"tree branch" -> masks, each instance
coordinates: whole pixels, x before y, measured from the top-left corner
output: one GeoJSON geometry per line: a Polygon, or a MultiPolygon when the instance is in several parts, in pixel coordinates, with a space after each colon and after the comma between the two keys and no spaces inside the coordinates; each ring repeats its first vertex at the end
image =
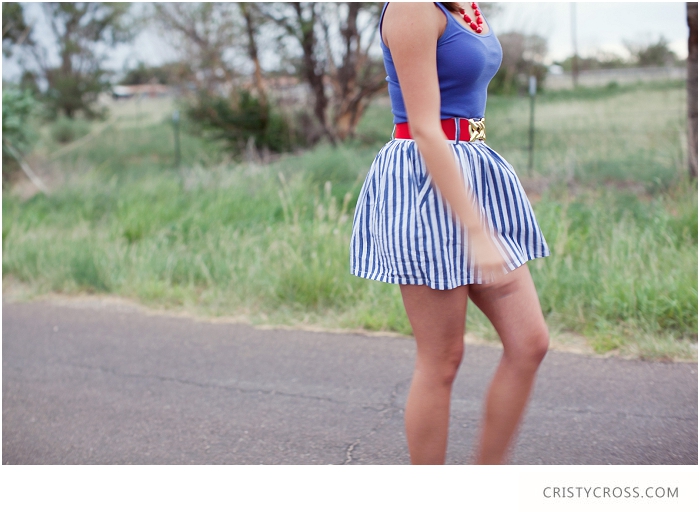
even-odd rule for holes
{"type": "Polygon", "coordinates": [[[20,152],[13,147],[6,138],[3,137],[3,143],[7,149],[19,164],[24,173],[37,188],[46,195],[49,195],[49,191],[47,187],[26,162],[23,158],[20,152]]]}

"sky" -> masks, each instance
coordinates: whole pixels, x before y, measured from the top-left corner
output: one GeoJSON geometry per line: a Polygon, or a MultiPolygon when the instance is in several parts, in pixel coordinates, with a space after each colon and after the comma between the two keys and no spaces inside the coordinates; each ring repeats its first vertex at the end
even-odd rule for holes
{"type": "MultiPolygon", "coordinates": [[[[583,56],[594,54],[596,50],[612,51],[627,57],[624,41],[655,43],[663,35],[670,43],[670,47],[682,58],[686,58],[688,33],[685,2],[576,2],[576,26],[579,54],[583,56]]],[[[549,51],[548,59],[552,61],[561,60],[573,54],[572,31],[572,2],[504,2],[500,13],[490,22],[497,34],[514,30],[530,34],[537,34],[547,39],[549,51]]]]}
{"type": "MultiPolygon", "coordinates": [[[[654,43],[663,35],[670,43],[670,47],[682,58],[687,57],[687,43],[688,33],[685,2],[576,2],[576,27],[579,56],[593,55],[598,50],[610,51],[626,56],[624,41],[654,43]]],[[[539,35],[547,39],[549,51],[546,62],[560,61],[573,53],[572,32],[572,2],[502,2],[498,14],[487,20],[496,34],[514,31],[539,35]]],[[[120,45],[109,52],[108,68],[117,71],[122,70],[125,64],[135,65],[139,60],[154,66],[172,59],[177,56],[152,28],[147,28],[135,41],[127,45],[120,45]]],[[[27,4],[27,16],[29,20],[37,20],[34,38],[47,42],[49,28],[41,22],[41,7],[37,3],[27,4]]],[[[11,80],[18,77],[19,69],[15,63],[3,57],[2,78],[11,80]]]]}

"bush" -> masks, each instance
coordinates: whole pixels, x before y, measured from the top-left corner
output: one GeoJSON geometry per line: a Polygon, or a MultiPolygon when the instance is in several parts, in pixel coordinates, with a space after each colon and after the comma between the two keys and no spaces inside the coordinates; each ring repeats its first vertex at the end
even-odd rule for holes
{"type": "Polygon", "coordinates": [[[243,152],[251,138],[257,150],[267,149],[276,152],[289,151],[304,144],[304,139],[282,114],[263,104],[249,92],[244,90],[237,93],[230,98],[201,93],[195,102],[186,109],[187,116],[213,138],[223,140],[231,152],[237,155],[243,152]]]}
{"type": "Polygon", "coordinates": [[[47,71],[47,79],[49,87],[43,99],[47,111],[52,119],[62,114],[72,119],[80,112],[89,119],[104,119],[107,115],[107,108],[97,106],[98,95],[109,88],[109,83],[106,78],[106,72],[100,69],[85,73],[71,71],[66,73],[59,67],[47,71]]]}
{"type": "Polygon", "coordinates": [[[126,71],[123,79],[118,83],[122,85],[137,85],[148,84],[154,82],[165,85],[172,84],[177,84],[183,80],[183,76],[194,75],[191,69],[191,64],[184,62],[174,62],[168,63],[158,66],[149,66],[140,61],[135,68],[126,71]]]}
{"type": "Polygon", "coordinates": [[[85,135],[89,132],[89,126],[87,121],[71,119],[65,117],[61,117],[51,126],[51,136],[54,141],[61,144],[69,143],[85,135]]]}
{"type": "Polygon", "coordinates": [[[35,136],[31,130],[28,121],[38,104],[29,90],[24,90],[11,85],[3,85],[2,100],[2,158],[3,182],[7,181],[11,172],[17,169],[18,165],[13,154],[7,147],[6,142],[19,152],[26,153],[30,148],[35,136]]]}

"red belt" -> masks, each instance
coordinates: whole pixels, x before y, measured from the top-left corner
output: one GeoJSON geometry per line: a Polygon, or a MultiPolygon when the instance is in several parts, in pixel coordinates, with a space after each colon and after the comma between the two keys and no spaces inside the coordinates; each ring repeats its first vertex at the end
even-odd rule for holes
{"type": "MultiPolygon", "coordinates": [[[[457,127],[459,124],[459,141],[466,141],[485,140],[485,119],[450,118],[441,120],[441,125],[444,133],[449,140],[457,140],[457,127]]],[[[394,138],[400,139],[412,139],[408,122],[395,124],[394,138]]]]}

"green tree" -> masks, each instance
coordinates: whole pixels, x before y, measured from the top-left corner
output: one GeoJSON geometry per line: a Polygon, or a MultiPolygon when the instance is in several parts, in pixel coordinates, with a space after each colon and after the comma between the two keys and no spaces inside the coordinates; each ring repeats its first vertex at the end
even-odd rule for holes
{"type": "Polygon", "coordinates": [[[386,75],[381,59],[372,57],[369,50],[378,38],[378,19],[381,12],[381,3],[344,2],[340,3],[305,2],[286,2],[282,3],[259,3],[259,7],[265,16],[279,27],[284,35],[280,41],[286,46],[291,43],[301,54],[299,75],[309,86],[314,116],[323,134],[333,143],[353,137],[358,123],[370,100],[386,88],[386,75]]]}
{"type": "Polygon", "coordinates": [[[59,66],[52,66],[49,62],[47,49],[35,44],[34,54],[43,76],[49,84],[46,94],[47,107],[54,114],[62,113],[71,119],[80,111],[89,117],[99,114],[94,110],[94,104],[100,92],[104,91],[109,87],[108,72],[102,67],[107,56],[99,49],[105,45],[111,46],[117,43],[127,41],[134,36],[136,25],[134,20],[126,19],[130,4],[125,3],[77,2],[52,2],[42,4],[57,44],[60,61],[59,66]]]}
{"type": "Polygon", "coordinates": [[[125,70],[124,76],[118,83],[122,85],[141,85],[155,82],[159,84],[168,85],[180,84],[185,81],[194,74],[190,63],[182,61],[180,62],[171,62],[156,66],[149,66],[142,62],[138,62],[135,67],[125,70]]]}
{"type": "Polygon", "coordinates": [[[220,95],[239,75],[232,64],[231,54],[234,49],[239,49],[244,36],[244,32],[239,14],[239,9],[234,3],[190,2],[181,3],[154,3],[151,20],[165,35],[169,43],[180,55],[180,61],[188,63],[191,74],[186,80],[194,85],[198,93],[204,93],[208,96],[220,95]]]}
{"type": "Polygon", "coordinates": [[[2,33],[3,55],[11,58],[13,49],[24,44],[34,44],[30,37],[31,27],[27,25],[24,17],[24,13],[21,4],[14,2],[2,2],[2,33]]]}
{"type": "Polygon", "coordinates": [[[636,65],[643,67],[654,66],[669,66],[675,63],[678,59],[675,53],[670,49],[668,40],[662,35],[657,42],[648,44],[637,43],[626,41],[624,45],[630,53],[636,65]]]}
{"type": "Polygon", "coordinates": [[[260,26],[264,21],[254,5],[247,3],[154,3],[153,21],[160,27],[173,46],[180,54],[181,61],[188,64],[188,74],[180,78],[194,87],[194,95],[188,96],[185,111],[196,127],[203,129],[211,138],[223,140],[231,152],[237,155],[251,145],[260,150],[284,151],[290,149],[295,139],[291,138],[287,122],[268,102],[259,59],[258,39],[260,26]],[[234,64],[234,57],[247,56],[254,68],[251,87],[241,83],[243,74],[234,64]]]}
{"type": "MultiPolygon", "coordinates": [[[[630,63],[620,55],[613,52],[599,50],[593,55],[583,57],[579,56],[577,57],[579,71],[606,69],[614,69],[630,67],[630,63]]],[[[567,72],[571,72],[573,68],[573,55],[561,61],[555,63],[559,65],[567,72]]]]}

